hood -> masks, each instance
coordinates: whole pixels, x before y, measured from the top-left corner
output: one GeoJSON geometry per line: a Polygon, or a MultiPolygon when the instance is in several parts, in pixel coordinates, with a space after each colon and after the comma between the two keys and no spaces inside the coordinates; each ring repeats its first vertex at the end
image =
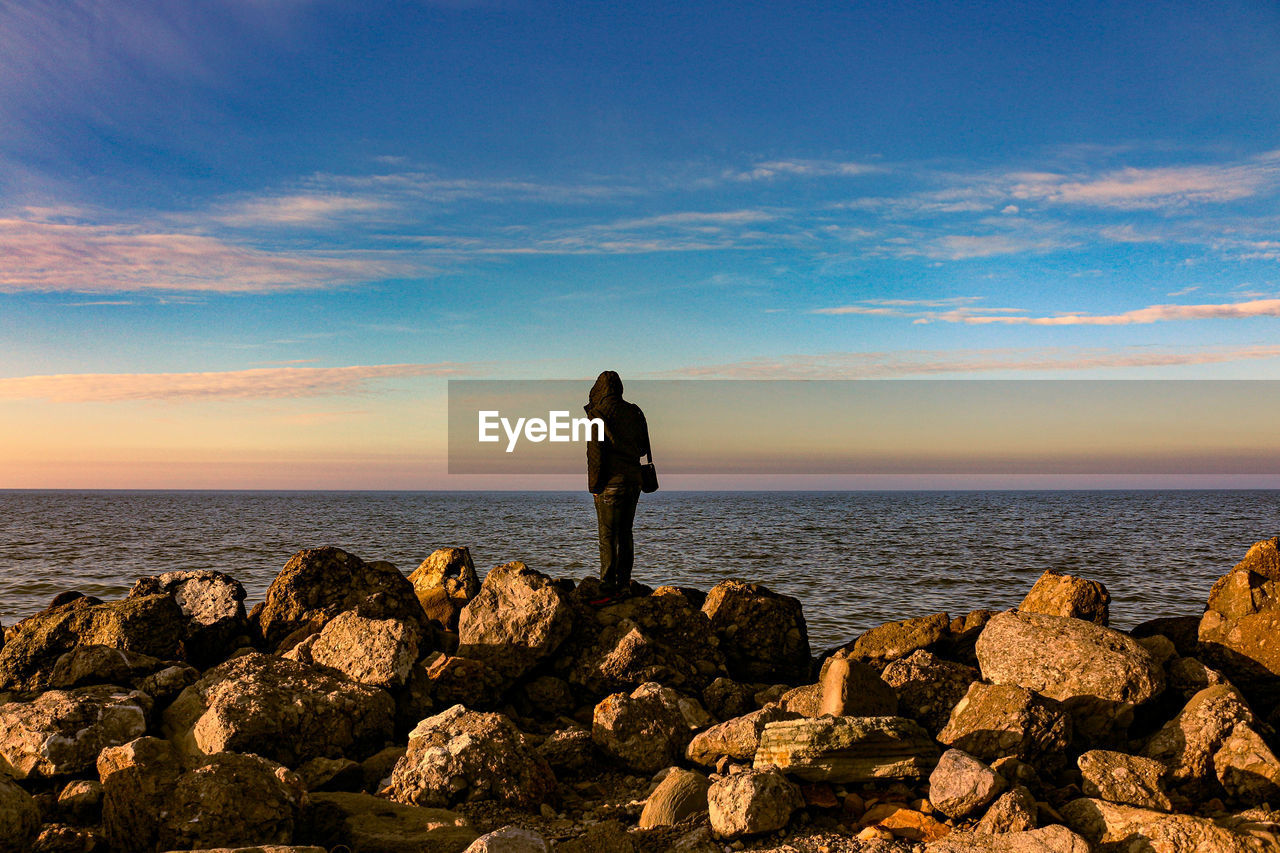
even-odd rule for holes
{"type": "Polygon", "coordinates": [[[601,401],[610,396],[621,397],[623,390],[623,385],[619,375],[614,371],[604,371],[599,375],[592,388],[589,395],[589,402],[586,408],[590,409],[599,405],[601,401]]]}

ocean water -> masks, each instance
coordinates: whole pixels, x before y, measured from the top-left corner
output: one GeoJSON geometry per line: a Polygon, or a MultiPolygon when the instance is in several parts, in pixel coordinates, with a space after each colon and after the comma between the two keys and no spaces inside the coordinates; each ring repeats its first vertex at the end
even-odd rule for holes
{"type": "MultiPolygon", "coordinates": [[[[709,588],[726,577],[752,580],[802,600],[814,650],[845,642],[876,623],[944,610],[955,616],[976,608],[1003,609],[1017,604],[1044,569],[1053,569],[1103,581],[1112,593],[1112,624],[1124,628],[1153,617],[1200,614],[1212,582],[1231,568],[1254,541],[1280,533],[1280,491],[976,491],[964,492],[665,492],[642,496],[636,523],[637,581],[709,588]]],[[[553,576],[582,577],[597,572],[594,513],[589,494],[565,492],[286,492],[0,491],[0,620],[5,624],[43,608],[54,595],[70,588],[106,599],[123,596],[136,577],[181,569],[214,569],[230,573],[244,584],[252,607],[291,554],[305,547],[335,544],[367,560],[387,559],[407,574],[436,547],[469,546],[478,570],[516,559],[553,576]]]]}

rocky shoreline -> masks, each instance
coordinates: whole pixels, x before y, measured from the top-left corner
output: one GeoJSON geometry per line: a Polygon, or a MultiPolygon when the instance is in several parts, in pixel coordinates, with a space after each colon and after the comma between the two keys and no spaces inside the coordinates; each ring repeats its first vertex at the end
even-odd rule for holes
{"type": "Polygon", "coordinates": [[[141,579],[121,602],[64,593],[47,609],[5,629],[0,655],[0,853],[151,853],[182,850],[347,851],[354,853],[429,853],[811,851],[1262,853],[1280,848],[1280,636],[1280,538],[1260,541],[1211,588],[1203,614],[1153,620],[1125,633],[1108,627],[1108,592],[1097,581],[1046,572],[1015,611],[923,615],[870,629],[839,648],[812,653],[800,601],[744,581],[725,581],[708,590],[633,585],[629,598],[600,606],[597,581],[553,579],[518,562],[492,568],[481,582],[464,547],[437,550],[412,574],[326,546],[294,555],[250,613],[240,583],[219,571],[169,572],[141,579]]]}

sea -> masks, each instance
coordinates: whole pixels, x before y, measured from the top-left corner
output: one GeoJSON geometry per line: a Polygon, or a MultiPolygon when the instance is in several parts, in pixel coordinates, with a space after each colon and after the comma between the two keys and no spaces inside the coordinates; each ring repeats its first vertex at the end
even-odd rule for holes
{"type": "MultiPolygon", "coordinates": [[[[1052,569],[1104,582],[1111,593],[1111,624],[1124,629],[1154,617],[1201,614],[1212,583],[1241,559],[1251,543],[1280,533],[1280,490],[1144,491],[661,492],[642,496],[636,520],[636,581],[708,588],[727,578],[743,578],[802,600],[814,651],[838,645],[879,623],[943,611],[955,616],[980,608],[997,610],[1016,606],[1044,570],[1052,569]]],[[[479,572],[514,559],[555,577],[583,578],[599,570],[594,511],[589,494],[570,492],[0,491],[0,622],[6,625],[43,608],[58,593],[71,589],[108,600],[125,595],[137,577],[175,570],[214,569],[231,574],[244,584],[252,608],[290,555],[303,548],[334,544],[366,560],[388,560],[408,575],[434,548],[468,546],[479,572]]]]}

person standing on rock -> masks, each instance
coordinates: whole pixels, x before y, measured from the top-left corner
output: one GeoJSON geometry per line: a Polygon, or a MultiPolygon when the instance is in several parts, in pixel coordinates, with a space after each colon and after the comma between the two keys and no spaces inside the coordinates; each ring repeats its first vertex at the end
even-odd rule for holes
{"type": "Polygon", "coordinates": [[[629,588],[634,560],[633,522],[644,479],[642,457],[649,463],[651,450],[647,424],[642,409],[622,398],[623,384],[617,372],[605,371],[599,375],[589,394],[589,402],[584,408],[589,417],[601,419],[605,426],[604,440],[589,440],[587,447],[588,490],[593,494],[597,517],[601,566],[601,604],[625,597],[629,588]]]}

